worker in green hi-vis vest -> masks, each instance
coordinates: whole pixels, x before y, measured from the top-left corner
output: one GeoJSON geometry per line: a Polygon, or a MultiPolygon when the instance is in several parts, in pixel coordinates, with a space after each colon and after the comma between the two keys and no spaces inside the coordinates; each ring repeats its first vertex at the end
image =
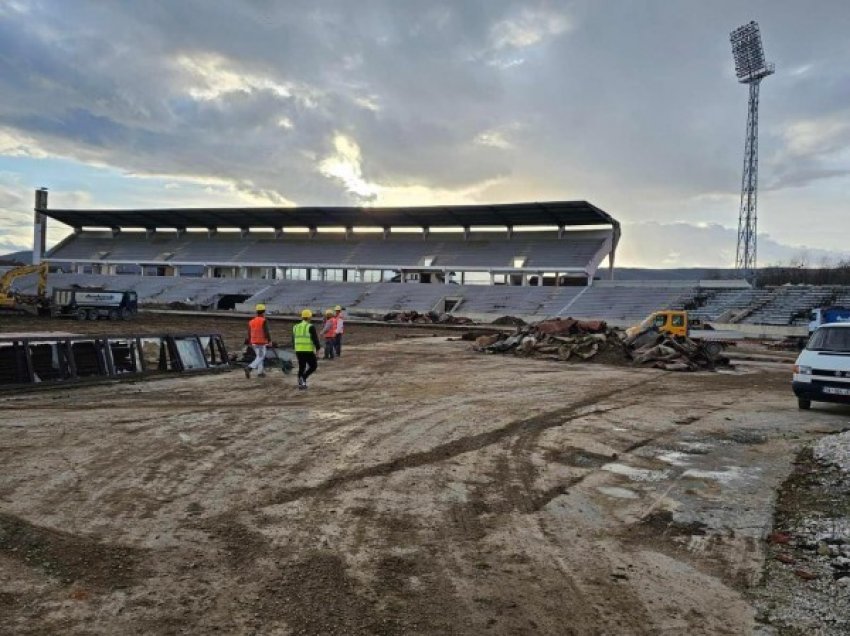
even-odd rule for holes
{"type": "Polygon", "coordinates": [[[293,342],[298,364],[298,388],[305,391],[308,387],[307,380],[316,370],[318,365],[317,352],[321,351],[321,347],[315,327],[311,324],[312,310],[304,309],[301,313],[302,321],[293,326],[293,342]]]}

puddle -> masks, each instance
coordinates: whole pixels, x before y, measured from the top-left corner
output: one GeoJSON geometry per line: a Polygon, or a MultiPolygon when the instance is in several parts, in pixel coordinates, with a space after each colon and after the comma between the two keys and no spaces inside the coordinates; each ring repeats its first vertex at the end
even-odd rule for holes
{"type": "Polygon", "coordinates": [[[316,418],[323,421],[339,421],[350,417],[350,412],[332,410],[312,409],[311,415],[316,418]]]}
{"type": "Polygon", "coordinates": [[[687,521],[674,518],[673,512],[665,510],[653,512],[642,520],[641,524],[652,531],[653,536],[664,535],[683,536],[706,535],[706,525],[696,520],[687,521]]]}
{"type": "Polygon", "coordinates": [[[602,486],[597,488],[598,491],[611,497],[622,499],[636,499],[640,496],[633,491],[625,488],[602,486]]]}
{"type": "Polygon", "coordinates": [[[738,430],[729,432],[726,436],[727,439],[739,444],[748,445],[759,445],[767,442],[767,435],[758,431],[746,430],[738,430]]]}
{"type": "Polygon", "coordinates": [[[693,455],[698,455],[709,454],[712,445],[704,442],[681,442],[677,445],[681,450],[681,452],[693,455]]]}
{"type": "Polygon", "coordinates": [[[612,473],[624,476],[635,481],[658,481],[664,479],[667,475],[667,471],[659,471],[637,468],[618,463],[610,463],[602,466],[602,469],[612,473]]]}
{"type": "Polygon", "coordinates": [[[668,451],[657,456],[657,459],[668,464],[675,466],[685,466],[689,464],[691,458],[688,453],[673,451],[668,451]]]}
{"type": "Polygon", "coordinates": [[[725,483],[738,480],[745,477],[745,472],[741,467],[735,466],[726,466],[727,470],[719,471],[714,471],[694,469],[688,469],[682,474],[682,478],[707,479],[725,483]]]}
{"type": "Polygon", "coordinates": [[[572,447],[559,451],[550,451],[545,454],[548,460],[564,464],[568,466],[582,468],[597,468],[602,466],[612,458],[610,456],[572,447]]]}

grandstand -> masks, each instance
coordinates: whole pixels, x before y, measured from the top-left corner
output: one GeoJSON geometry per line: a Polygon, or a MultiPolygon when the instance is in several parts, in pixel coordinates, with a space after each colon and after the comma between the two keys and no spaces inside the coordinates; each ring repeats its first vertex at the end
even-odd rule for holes
{"type": "MultiPolygon", "coordinates": [[[[319,309],[341,303],[353,314],[376,315],[396,310],[449,312],[483,319],[509,314],[533,320],[553,316],[604,319],[614,323],[631,323],[660,308],[688,309],[693,317],[712,322],[783,326],[804,325],[810,308],[836,302],[848,304],[850,290],[838,287],[787,286],[755,290],[742,281],[611,281],[621,226],[612,216],[585,201],[395,208],[315,207],[291,208],[223,208],[116,210],[82,210],[48,209],[46,191],[38,191],[34,246],[42,245],[48,217],[74,230],[44,256],[52,262],[49,286],[93,286],[134,289],[143,305],[208,309],[248,309],[262,301],[271,312],[294,313],[304,307],[319,309]]],[[[22,280],[22,289],[35,282],[22,280]]]]}
{"type": "Polygon", "coordinates": [[[52,264],[66,272],[106,274],[128,273],[229,278],[334,282],[378,282],[395,279],[404,282],[455,283],[480,282],[521,286],[550,284],[589,285],[605,259],[612,268],[620,232],[619,222],[586,201],[496,205],[405,208],[259,208],[139,210],[39,210],[43,215],[72,227],[75,231],[47,254],[52,264]]]}
{"type": "Polygon", "coordinates": [[[596,279],[605,260],[611,276],[620,234],[620,224],[608,214],[584,201],[400,208],[354,208],[348,207],[110,210],[49,210],[43,190],[36,232],[45,233],[47,218],[67,225],[74,231],[45,255],[51,264],[50,285],[100,285],[135,289],[142,304],[226,308],[264,302],[270,311],[291,312],[305,306],[343,305],[369,313],[405,309],[478,313],[556,314],[596,279]]]}

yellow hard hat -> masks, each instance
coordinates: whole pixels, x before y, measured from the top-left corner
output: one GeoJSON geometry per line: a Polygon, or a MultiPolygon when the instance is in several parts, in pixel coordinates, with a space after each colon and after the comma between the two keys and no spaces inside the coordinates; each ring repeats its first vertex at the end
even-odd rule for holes
{"type": "Polygon", "coordinates": [[[339,305],[336,305],[334,308],[335,311],[341,311],[342,309],[343,308],[339,305]]]}
{"type": "Polygon", "coordinates": [[[312,318],[313,314],[311,310],[309,309],[303,309],[301,313],[301,317],[304,319],[308,319],[312,318]]]}
{"type": "Polygon", "coordinates": [[[266,308],[265,304],[260,303],[255,306],[255,310],[259,312],[263,312],[267,309],[266,308]]]}
{"type": "Polygon", "coordinates": [[[325,312],[325,316],[328,317],[333,315],[333,310],[329,309],[328,308],[325,312]]]}

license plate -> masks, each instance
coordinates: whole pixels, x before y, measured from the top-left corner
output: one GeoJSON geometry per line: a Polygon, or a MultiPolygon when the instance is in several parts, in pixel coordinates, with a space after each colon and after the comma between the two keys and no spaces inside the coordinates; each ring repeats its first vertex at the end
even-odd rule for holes
{"type": "Polygon", "coordinates": [[[826,394],[846,396],[850,396],[850,389],[846,388],[824,387],[822,391],[826,394]]]}

